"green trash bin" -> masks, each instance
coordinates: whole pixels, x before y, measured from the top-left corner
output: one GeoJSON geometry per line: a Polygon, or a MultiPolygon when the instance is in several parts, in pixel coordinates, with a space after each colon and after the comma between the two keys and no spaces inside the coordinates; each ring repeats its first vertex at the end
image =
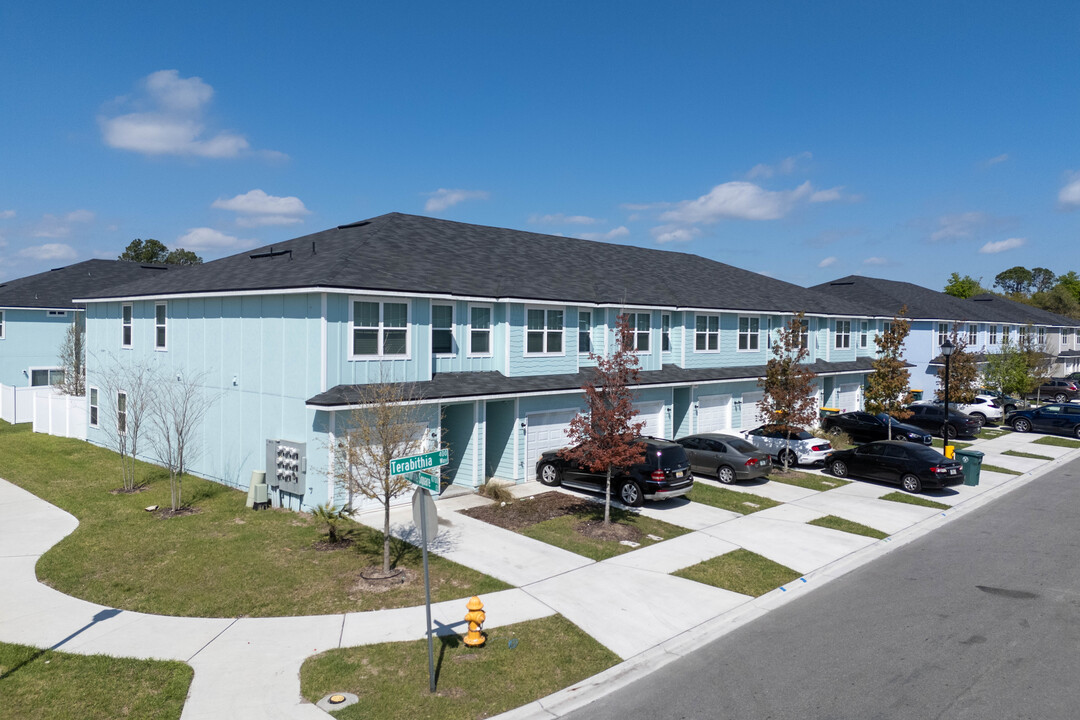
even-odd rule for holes
{"type": "Polygon", "coordinates": [[[955,457],[962,465],[962,471],[964,475],[964,485],[973,486],[978,486],[982,460],[984,454],[979,450],[957,449],[955,452],[955,457]]]}

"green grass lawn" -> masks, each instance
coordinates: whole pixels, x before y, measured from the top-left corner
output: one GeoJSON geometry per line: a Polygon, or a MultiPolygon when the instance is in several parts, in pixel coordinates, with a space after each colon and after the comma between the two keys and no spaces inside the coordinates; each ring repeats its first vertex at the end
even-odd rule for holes
{"type": "Polygon", "coordinates": [[[1004,455],[1016,457],[1045,460],[1048,461],[1055,459],[1054,458],[1047,456],[1013,450],[1008,450],[1000,454],[1004,455]]]}
{"type": "MultiPolygon", "coordinates": [[[[316,549],[324,532],[309,515],[282,510],[252,511],[245,507],[246,493],[197,478],[185,478],[184,497],[198,512],[164,520],[143,509],[151,505],[169,506],[169,483],[161,470],[145,464],[142,469],[150,483],[145,491],[134,494],[114,493],[121,484],[118,455],[85,442],[31,433],[29,424],[14,426],[0,422],[0,476],[75,515],[80,522],[79,528],[44,555],[36,567],[39,579],[62,592],[111,607],[158,614],[211,617],[309,615],[419,605],[425,601],[422,579],[386,592],[373,593],[357,588],[361,568],[381,565],[382,534],[349,522],[353,545],[333,550],[316,549]]],[[[449,600],[508,588],[505,583],[431,555],[432,601],[449,600]]],[[[394,566],[413,570],[422,578],[421,550],[405,543],[394,541],[394,566]]]]}
{"type": "Polygon", "coordinates": [[[788,472],[776,471],[769,476],[769,480],[818,491],[824,491],[849,484],[849,481],[833,477],[824,477],[819,475],[789,470],[788,472]]]}
{"type": "Polygon", "coordinates": [[[738,549],[675,572],[674,575],[735,592],[756,597],[788,583],[800,577],[800,573],[745,549],[738,549]]]}
{"type": "MultiPolygon", "coordinates": [[[[617,541],[587,536],[575,531],[576,526],[583,522],[601,522],[603,518],[603,506],[595,503],[590,503],[585,511],[572,513],[533,524],[521,530],[521,534],[545,542],[586,557],[599,561],[636,549],[617,541]]],[[[642,547],[688,533],[687,529],[629,511],[612,507],[611,512],[611,521],[637,528],[642,536],[636,541],[642,547]],[[649,534],[660,539],[654,541],[649,534]]]]}
{"type": "Polygon", "coordinates": [[[359,702],[334,714],[342,720],[377,718],[384,720],[466,720],[493,716],[536,700],[618,664],[620,658],[559,615],[547,618],[486,630],[487,642],[483,648],[468,648],[458,635],[435,639],[436,694],[429,693],[426,640],[370,645],[330,651],[306,660],[300,671],[302,695],[314,703],[331,692],[350,692],[359,696],[359,702]]]}
{"type": "Polygon", "coordinates": [[[892,492],[879,499],[943,510],[950,509],[951,506],[936,502],[920,496],[899,492],[892,492]]]}
{"type": "Polygon", "coordinates": [[[185,663],[177,662],[113,658],[101,655],[84,656],[0,642],[0,718],[26,720],[112,720],[119,718],[159,719],[163,720],[179,718],[193,677],[193,669],[185,663]]]}
{"type": "Polygon", "coordinates": [[[980,439],[993,439],[1007,434],[1013,431],[1007,426],[1001,426],[994,428],[984,426],[979,435],[980,439]]]}
{"type": "MultiPolygon", "coordinates": [[[[940,438],[934,438],[932,442],[932,447],[942,452],[943,452],[944,441],[940,438]]],[[[948,443],[958,449],[962,449],[970,447],[971,443],[960,442],[953,440],[948,443]]]]}
{"type": "Polygon", "coordinates": [[[1052,446],[1072,448],[1080,448],[1080,441],[1059,437],[1045,436],[1034,441],[1034,444],[1038,444],[1052,446]]]}
{"type": "Polygon", "coordinates": [[[701,503],[743,514],[748,514],[776,506],[782,503],[761,496],[717,487],[696,481],[691,491],[686,497],[692,501],[701,503]]]}
{"type": "Polygon", "coordinates": [[[842,531],[878,539],[888,538],[888,534],[868,526],[841,518],[833,515],[831,515],[809,521],[808,524],[842,531]]]}
{"type": "Polygon", "coordinates": [[[981,464],[981,470],[995,472],[1003,474],[1016,475],[1021,475],[1022,473],[1016,470],[988,464],[981,464]]]}

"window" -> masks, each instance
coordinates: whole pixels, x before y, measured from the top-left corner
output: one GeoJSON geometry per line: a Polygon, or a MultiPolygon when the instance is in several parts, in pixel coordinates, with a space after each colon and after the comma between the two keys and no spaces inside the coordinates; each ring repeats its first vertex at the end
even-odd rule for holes
{"type": "Polygon", "coordinates": [[[432,305],[432,352],[437,355],[455,354],[453,335],[453,305],[432,305]]]}
{"type": "Polygon", "coordinates": [[[352,357],[389,357],[393,356],[406,357],[408,345],[408,307],[406,303],[357,300],[352,302],[352,357]]]}
{"type": "Polygon", "coordinates": [[[98,392],[98,388],[89,388],[89,425],[92,427],[98,427],[99,401],[98,392]]]}
{"type": "Polygon", "coordinates": [[[1040,326],[1037,330],[1037,334],[1038,342],[1041,347],[1045,342],[1045,328],[1040,326]]]}
{"type": "Polygon", "coordinates": [[[563,354],[563,331],[564,327],[563,310],[531,308],[527,310],[527,323],[526,354],[563,354]]]}
{"type": "Polygon", "coordinates": [[[1010,326],[1004,325],[1002,328],[1002,340],[1003,344],[1008,344],[1010,340],[1010,326]]]}
{"type": "Polygon", "coordinates": [[[868,345],[868,321],[861,321],[860,326],[860,333],[859,346],[862,348],[866,348],[868,345]]]}
{"type": "Polygon", "coordinates": [[[629,313],[625,315],[628,318],[629,326],[633,339],[633,350],[643,353],[650,352],[650,315],[647,313],[629,313]]]}
{"type": "Polygon", "coordinates": [[[155,349],[159,350],[163,350],[167,349],[166,340],[166,328],[167,308],[166,303],[157,303],[155,306],[155,349]]]}
{"type": "Polygon", "coordinates": [[[989,335],[988,338],[988,344],[992,346],[997,344],[997,340],[998,326],[993,324],[988,326],[989,335]]]}
{"type": "Polygon", "coordinates": [[[2,310],[0,310],[0,339],[4,339],[4,314],[2,310]]]}
{"type": "Polygon", "coordinates": [[[739,316],[738,351],[755,351],[759,349],[759,318],[755,317],[747,317],[739,316]]]}
{"type": "Polygon", "coordinates": [[[800,322],[799,345],[801,349],[808,349],[809,345],[809,320],[804,318],[800,322]]]}
{"type": "Polygon", "coordinates": [[[122,347],[127,348],[132,348],[132,325],[133,309],[131,304],[124,304],[122,307],[122,347]]]}
{"type": "Polygon", "coordinates": [[[938,323],[937,340],[937,346],[939,347],[944,344],[947,339],[949,334],[948,327],[947,323],[938,323]]]}
{"type": "Polygon", "coordinates": [[[695,330],[695,350],[705,352],[719,350],[719,316],[715,315],[697,315],[695,318],[696,325],[695,330]]]}
{"type": "Polygon", "coordinates": [[[491,331],[491,321],[492,309],[488,306],[470,306],[470,317],[469,354],[475,356],[490,356],[492,352],[491,331]]]}
{"type": "Polygon", "coordinates": [[[121,434],[126,434],[127,413],[126,406],[126,393],[122,392],[118,392],[116,405],[117,411],[117,431],[121,434]]]}
{"type": "Polygon", "coordinates": [[[36,387],[56,386],[62,383],[64,378],[64,370],[59,368],[43,368],[35,369],[31,368],[30,373],[31,386],[36,387]]]}
{"type": "Polygon", "coordinates": [[[1029,328],[1025,326],[1018,328],[1018,343],[1023,344],[1028,340],[1029,336],[1029,328]]]}
{"type": "Polygon", "coordinates": [[[850,348],[851,321],[845,320],[836,320],[835,345],[836,349],[850,348]]]}
{"type": "Polygon", "coordinates": [[[47,317],[66,317],[66,311],[52,310],[47,310],[47,317]]]}
{"type": "Polygon", "coordinates": [[[591,352],[591,311],[579,311],[578,318],[578,349],[579,353],[587,353],[591,352]]]}
{"type": "Polygon", "coordinates": [[[978,328],[976,324],[969,324],[968,329],[968,337],[967,344],[973,346],[977,345],[978,339],[978,328]]]}
{"type": "Polygon", "coordinates": [[[662,314],[661,318],[662,322],[662,352],[670,352],[671,350],[670,334],[671,328],[671,318],[670,314],[662,314]]]}
{"type": "Polygon", "coordinates": [[[888,334],[892,329],[893,325],[892,321],[884,321],[883,326],[883,334],[888,334]]]}

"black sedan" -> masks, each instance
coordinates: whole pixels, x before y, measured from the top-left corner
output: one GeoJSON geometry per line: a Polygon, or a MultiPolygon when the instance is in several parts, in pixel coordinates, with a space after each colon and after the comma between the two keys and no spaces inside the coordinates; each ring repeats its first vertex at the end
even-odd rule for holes
{"type": "Polygon", "coordinates": [[[944,407],[939,405],[924,403],[915,403],[906,408],[914,413],[907,419],[907,423],[919,427],[936,435],[946,433],[949,440],[958,436],[977,436],[982,428],[982,424],[978,419],[949,407],[948,421],[946,425],[944,407]]]}
{"type": "Polygon", "coordinates": [[[744,439],[719,433],[703,433],[681,438],[676,440],[685,450],[694,472],[705,474],[715,474],[720,483],[731,484],[738,480],[748,480],[768,476],[773,467],[771,456],[744,439]]]}
{"type": "Polygon", "coordinates": [[[900,422],[885,413],[874,414],[867,412],[849,412],[836,415],[827,416],[822,419],[822,426],[826,431],[835,429],[843,431],[856,442],[865,442],[890,439],[913,442],[925,445],[932,445],[932,435],[916,426],[900,422]],[[891,439],[889,436],[891,424],[891,439]]]}
{"type": "Polygon", "coordinates": [[[835,451],[828,456],[825,464],[832,474],[838,477],[855,477],[898,484],[907,492],[917,493],[926,488],[941,488],[962,484],[963,478],[961,462],[948,459],[942,454],[931,448],[911,443],[892,441],[878,441],[847,450],[835,451]]]}
{"type": "Polygon", "coordinates": [[[1080,439],[1080,405],[1064,404],[1051,404],[1036,408],[1015,411],[1006,415],[1005,423],[1010,425],[1016,432],[1028,432],[1032,430],[1050,433],[1069,434],[1080,439]]]}

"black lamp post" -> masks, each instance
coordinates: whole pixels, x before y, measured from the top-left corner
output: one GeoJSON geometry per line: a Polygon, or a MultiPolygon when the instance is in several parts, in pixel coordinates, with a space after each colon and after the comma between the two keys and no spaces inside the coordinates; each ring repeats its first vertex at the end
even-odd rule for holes
{"type": "Polygon", "coordinates": [[[949,437],[948,431],[949,423],[949,390],[950,368],[950,358],[956,348],[947,337],[940,347],[941,354],[944,356],[945,362],[944,403],[944,420],[942,429],[943,445],[943,450],[948,443],[949,437]]]}

